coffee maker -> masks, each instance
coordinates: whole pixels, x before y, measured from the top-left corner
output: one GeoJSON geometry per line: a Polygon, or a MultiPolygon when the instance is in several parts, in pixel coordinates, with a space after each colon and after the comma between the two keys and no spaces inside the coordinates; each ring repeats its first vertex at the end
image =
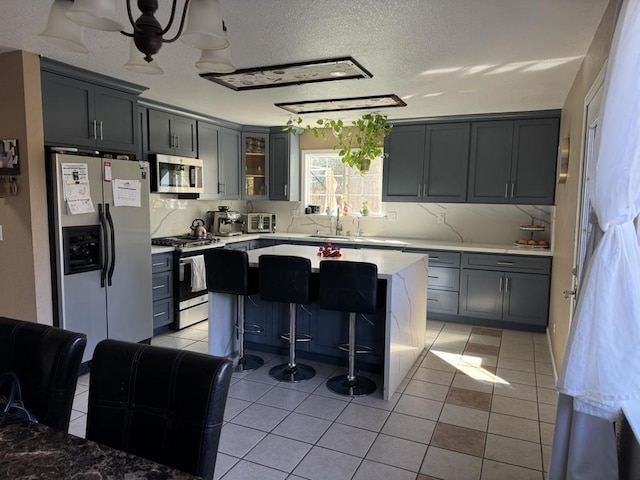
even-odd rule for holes
{"type": "Polygon", "coordinates": [[[228,207],[220,206],[218,211],[209,211],[207,214],[211,222],[209,230],[214,236],[221,236],[225,237],[229,236],[242,235],[242,223],[240,222],[241,212],[228,210],[228,207]]]}

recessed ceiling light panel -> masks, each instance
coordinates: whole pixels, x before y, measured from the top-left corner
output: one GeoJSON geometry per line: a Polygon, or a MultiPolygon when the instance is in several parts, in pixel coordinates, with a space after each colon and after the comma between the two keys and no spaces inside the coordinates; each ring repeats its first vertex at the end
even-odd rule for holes
{"type": "Polygon", "coordinates": [[[395,107],[403,107],[407,105],[404,101],[394,94],[385,95],[347,98],[337,99],[279,103],[274,105],[295,114],[300,114],[347,110],[395,107]]]}
{"type": "Polygon", "coordinates": [[[372,74],[365,69],[351,57],[321,60],[283,65],[277,65],[238,70],[232,73],[206,73],[200,74],[201,77],[237,91],[242,90],[268,88],[317,82],[364,78],[372,78],[372,74]]]}

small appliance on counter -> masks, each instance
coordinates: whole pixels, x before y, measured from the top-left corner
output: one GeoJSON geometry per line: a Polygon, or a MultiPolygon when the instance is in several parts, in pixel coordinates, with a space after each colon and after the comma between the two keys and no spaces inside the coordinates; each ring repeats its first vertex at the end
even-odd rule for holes
{"type": "Polygon", "coordinates": [[[242,230],[246,233],[275,233],[276,227],[276,215],[269,213],[246,213],[241,215],[242,230]]]}
{"type": "Polygon", "coordinates": [[[228,237],[242,234],[241,214],[237,211],[231,211],[225,206],[220,206],[217,211],[210,211],[206,214],[211,217],[210,232],[215,236],[228,237]]]}

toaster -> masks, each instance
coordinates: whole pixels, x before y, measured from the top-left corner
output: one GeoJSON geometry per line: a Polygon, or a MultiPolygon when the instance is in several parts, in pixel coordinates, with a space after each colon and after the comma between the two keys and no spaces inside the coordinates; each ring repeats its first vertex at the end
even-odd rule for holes
{"type": "Polygon", "coordinates": [[[246,213],[241,215],[242,230],[246,233],[275,233],[276,225],[276,215],[269,213],[246,213]]]}

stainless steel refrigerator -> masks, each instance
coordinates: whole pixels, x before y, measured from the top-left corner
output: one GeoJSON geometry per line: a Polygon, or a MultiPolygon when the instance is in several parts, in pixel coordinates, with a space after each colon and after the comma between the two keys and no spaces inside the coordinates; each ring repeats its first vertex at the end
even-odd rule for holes
{"type": "Polygon", "coordinates": [[[52,237],[51,242],[55,257],[52,262],[55,279],[54,293],[58,327],[87,334],[87,343],[83,361],[91,360],[95,346],[100,341],[107,338],[138,342],[148,339],[152,336],[152,305],[149,182],[149,172],[146,163],[79,155],[55,153],[51,156],[50,187],[50,209],[53,215],[52,237]]]}

